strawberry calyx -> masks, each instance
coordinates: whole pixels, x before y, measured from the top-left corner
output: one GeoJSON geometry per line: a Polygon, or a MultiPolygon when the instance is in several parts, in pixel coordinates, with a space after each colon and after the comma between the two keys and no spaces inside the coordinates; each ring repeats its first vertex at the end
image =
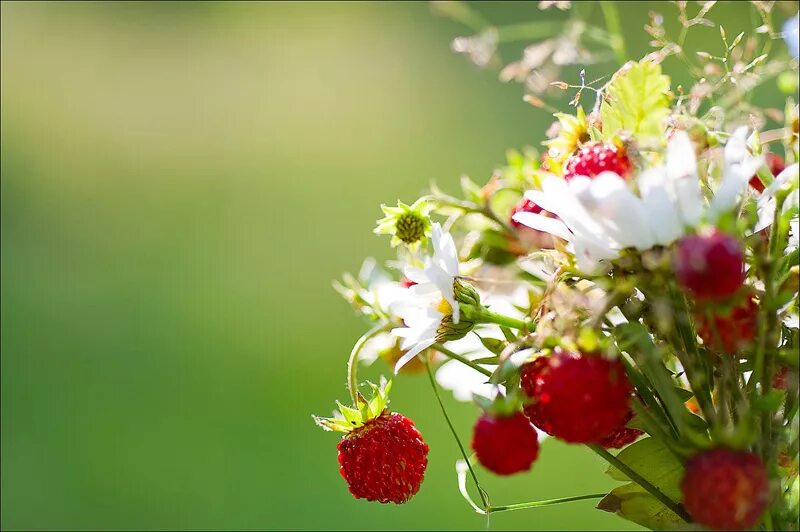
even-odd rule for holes
{"type": "Polygon", "coordinates": [[[386,410],[389,403],[388,395],[393,382],[386,380],[382,375],[379,385],[367,381],[373,392],[371,398],[367,399],[359,393],[358,398],[358,404],[353,406],[347,406],[337,401],[338,410],[334,411],[333,416],[329,418],[318,416],[312,416],[316,424],[327,431],[349,433],[364,426],[370,421],[380,417],[386,410]]]}

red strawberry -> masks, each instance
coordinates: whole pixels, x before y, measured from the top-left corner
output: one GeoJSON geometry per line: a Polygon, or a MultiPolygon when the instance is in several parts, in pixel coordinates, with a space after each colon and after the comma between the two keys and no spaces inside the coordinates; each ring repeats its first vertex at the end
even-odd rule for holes
{"type": "Polygon", "coordinates": [[[697,332],[703,340],[704,344],[716,350],[731,354],[735,354],[752,344],[756,334],[757,322],[757,304],[753,298],[747,297],[742,303],[724,313],[714,314],[711,318],[703,308],[699,309],[696,313],[696,320],[697,332]]]}
{"type": "Polygon", "coordinates": [[[744,271],[743,253],[740,245],[734,237],[717,231],[707,235],[693,235],[685,237],[678,242],[674,259],[674,268],[679,284],[698,301],[717,301],[725,299],[736,293],[742,286],[745,278],[744,271]]]}
{"type": "Polygon", "coordinates": [[[637,440],[644,433],[640,430],[624,426],[629,422],[633,415],[630,411],[624,423],[610,434],[597,442],[605,448],[612,449],[621,448],[637,440]]]}
{"type": "Polygon", "coordinates": [[[524,409],[525,413],[537,427],[554,436],[570,443],[595,443],[608,436],[624,423],[630,411],[629,405],[631,390],[624,368],[619,361],[606,359],[600,356],[561,352],[555,355],[541,358],[524,367],[521,373],[521,387],[531,401],[524,409]]]}
{"type": "Polygon", "coordinates": [[[348,433],[338,444],[340,471],[354,497],[385,503],[393,502],[399,504],[407,502],[420,488],[427,465],[427,455],[429,448],[411,420],[397,413],[384,412],[381,416],[369,420],[363,425],[348,433]]]}
{"type": "Polygon", "coordinates": [[[586,176],[592,178],[607,170],[626,178],[629,177],[632,169],[632,163],[625,150],[611,143],[605,143],[597,141],[584,144],[579,150],[568,159],[564,176],[565,179],[569,180],[578,175],[586,176]]]}
{"type": "Polygon", "coordinates": [[[778,389],[786,390],[788,388],[789,380],[789,368],[786,366],[781,366],[773,375],[772,383],[772,387],[778,389]]]}
{"type": "Polygon", "coordinates": [[[528,419],[520,411],[508,416],[495,416],[488,414],[483,414],[477,421],[474,427],[472,443],[472,448],[475,452],[480,463],[489,470],[499,475],[509,475],[528,470],[538,456],[539,448],[537,432],[528,419]]]}
{"type": "Polygon", "coordinates": [[[760,458],[752,453],[735,451],[723,448],[718,448],[696,455],[687,461],[685,474],[681,484],[684,506],[693,519],[699,524],[715,530],[749,530],[756,526],[768,502],[769,489],[767,472],[760,458]]]}
{"type": "MultiPolygon", "coordinates": [[[[766,153],[765,157],[765,161],[773,177],[777,176],[781,172],[785,169],[785,161],[781,156],[773,153],[766,153]]],[[[753,175],[749,181],[750,186],[759,192],[763,192],[765,186],[757,175],[753,175]]]]}

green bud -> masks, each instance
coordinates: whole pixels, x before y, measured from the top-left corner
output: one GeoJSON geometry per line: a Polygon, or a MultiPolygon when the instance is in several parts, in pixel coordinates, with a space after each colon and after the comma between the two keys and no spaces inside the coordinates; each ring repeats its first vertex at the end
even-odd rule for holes
{"type": "Polygon", "coordinates": [[[474,322],[471,321],[462,316],[458,324],[453,323],[453,318],[451,313],[443,317],[438,329],[437,328],[436,342],[446,342],[460,339],[467,335],[474,327],[474,322]]]}
{"type": "Polygon", "coordinates": [[[455,279],[453,285],[455,299],[460,303],[467,305],[478,307],[481,305],[480,297],[478,293],[471,285],[462,283],[459,279],[455,279]]]}

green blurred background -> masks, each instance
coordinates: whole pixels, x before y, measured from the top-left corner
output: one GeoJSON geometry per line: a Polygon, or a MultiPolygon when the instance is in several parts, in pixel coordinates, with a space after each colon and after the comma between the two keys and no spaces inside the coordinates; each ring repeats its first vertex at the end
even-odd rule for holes
{"type": "MultiPolygon", "coordinates": [[[[364,255],[389,258],[387,240],[370,234],[380,203],[414,199],[432,178],[452,190],[463,172],[481,182],[503,160],[505,148],[539,143],[551,116],[522,102],[520,85],[504,85],[448,50],[451,38],[471,33],[454,22],[433,16],[425,3],[3,3],[2,16],[2,527],[48,529],[117,528],[483,529],[486,521],[470,511],[456,489],[454,466],[458,453],[424,378],[401,377],[394,387],[393,405],[415,419],[431,447],[429,469],[421,493],[403,508],[352,500],[336,468],[336,435],[319,431],[309,416],[329,413],[335,399],[346,399],[344,360],[364,327],[329,285],[341,272],[357,270],[364,255]]],[[[613,485],[602,473],[605,465],[583,448],[548,440],[532,473],[501,481],[482,472],[494,502],[507,503],[603,491],[613,485]]],[[[490,522],[494,529],[615,529],[635,527],[584,502],[496,515],[490,522]]],[[[476,7],[497,24],[565,15],[539,11],[532,2],[481,4],[476,7]]],[[[622,14],[633,57],[645,54],[647,37],[641,29],[652,3],[625,3],[622,14]]],[[[714,8],[731,35],[750,25],[746,5],[714,8]]],[[[458,429],[467,438],[476,410],[447,398],[458,429]]],[[[563,75],[577,81],[578,66],[563,75]]]]}

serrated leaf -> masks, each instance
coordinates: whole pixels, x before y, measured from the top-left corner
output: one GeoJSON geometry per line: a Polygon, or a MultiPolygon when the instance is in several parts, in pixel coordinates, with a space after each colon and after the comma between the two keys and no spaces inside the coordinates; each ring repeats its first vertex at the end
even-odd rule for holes
{"type": "MultiPolygon", "coordinates": [[[[617,458],[623,462],[659,489],[666,495],[674,500],[680,500],[681,496],[679,484],[683,474],[683,466],[667,447],[659,440],[649,436],[630,445],[617,454],[617,458]]],[[[628,477],[616,468],[610,465],[606,472],[610,476],[616,480],[629,481],[628,477]]]]}
{"type": "Polygon", "coordinates": [[[670,89],[670,78],[662,73],[660,65],[647,61],[632,64],[627,71],[618,73],[606,91],[608,97],[602,104],[600,110],[604,137],[609,139],[617,135],[622,129],[640,138],[653,137],[662,137],[664,130],[664,119],[670,114],[669,105],[671,98],[670,89]]]}
{"type": "Polygon", "coordinates": [[[641,487],[633,483],[628,483],[613,490],[600,501],[597,508],[606,511],[614,513],[626,519],[653,530],[662,530],[680,527],[684,523],[682,519],[641,487]]]}

